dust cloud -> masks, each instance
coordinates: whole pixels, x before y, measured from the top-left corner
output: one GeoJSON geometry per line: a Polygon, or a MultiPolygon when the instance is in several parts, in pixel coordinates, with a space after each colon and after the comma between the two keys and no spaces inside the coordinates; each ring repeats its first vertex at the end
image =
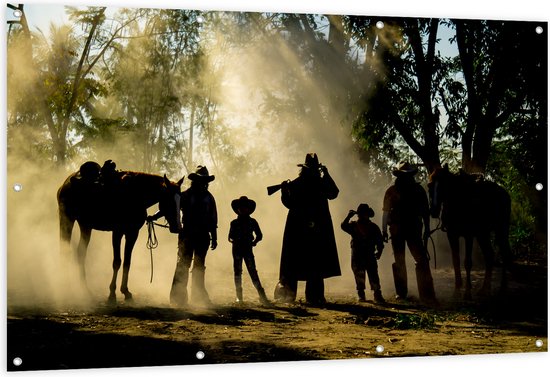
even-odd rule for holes
{"type": "MultiPolygon", "coordinates": [[[[358,157],[351,136],[351,125],[342,121],[350,118],[345,107],[334,100],[334,94],[348,90],[339,75],[324,75],[322,80],[313,80],[304,69],[304,62],[289,46],[284,36],[274,36],[250,25],[243,29],[213,31],[202,39],[207,58],[209,77],[203,80],[214,83],[213,99],[219,104],[218,111],[229,129],[225,143],[250,165],[255,167],[254,171],[243,171],[238,159],[224,159],[222,154],[214,150],[215,158],[207,153],[196,153],[194,165],[204,164],[216,178],[209,186],[217,202],[219,220],[217,249],[209,251],[206,261],[206,285],[213,303],[231,303],[234,299],[233,270],[230,244],[227,240],[230,221],[237,216],[230,207],[231,200],[245,195],[257,202],[257,208],[252,217],[256,218],[265,236],[255,249],[256,263],[260,278],[270,299],[277,281],[283,232],[287,211],[280,201],[280,194],[267,195],[266,187],[296,177],[307,153],[316,151],[322,164],[326,165],[340,190],[339,197],[329,203],[343,276],[325,279],[326,296],[329,301],[335,297],[355,298],[355,284],[351,270],[350,236],[340,230],[340,224],[350,209],[356,209],[360,203],[368,203],[375,211],[374,223],[381,225],[383,195],[391,180],[375,185],[371,171],[358,157]],[[289,73],[294,90],[299,90],[300,100],[278,112],[277,118],[269,118],[262,109],[266,93],[289,100],[289,73]],[[230,50],[224,48],[224,39],[231,37],[237,39],[253,36],[247,44],[230,50]],[[235,170],[241,173],[235,180],[235,170]]],[[[60,254],[56,191],[68,174],[77,169],[86,159],[73,158],[67,169],[62,169],[19,151],[18,142],[29,143],[25,137],[12,133],[8,139],[8,184],[7,247],[8,306],[34,306],[38,307],[91,305],[107,298],[111,276],[112,251],[110,233],[93,231],[86,262],[87,281],[91,299],[79,285],[75,266],[66,266],[60,254]],[[21,192],[10,189],[15,182],[22,185],[21,192]]],[[[134,249],[128,285],[137,305],[169,305],[169,291],[176,263],[177,236],[162,228],[156,228],[159,245],[153,252],[153,263],[146,247],[147,229],[143,227],[134,249]]],[[[117,148],[98,148],[94,158],[100,163],[111,158],[120,170],[139,170],[140,162],[129,160],[126,154],[117,156],[124,143],[115,143],[117,148]]],[[[391,297],[394,293],[391,265],[393,258],[390,244],[386,245],[378,266],[384,297],[391,297]]],[[[257,295],[245,270],[243,280],[244,300],[257,302],[257,295]]],[[[407,254],[409,270],[409,291],[416,295],[412,258],[407,254]]],[[[326,72],[338,72],[342,69],[333,61],[329,61],[326,72]]],[[[191,172],[182,167],[180,173],[168,177],[175,181],[191,172]]],[[[74,228],[72,245],[74,250],[78,241],[78,226],[74,228]]],[[[303,283],[299,284],[298,299],[304,299],[303,283]]],[[[198,134],[195,144],[206,143],[198,134]]],[[[331,46],[326,44],[326,53],[330,54],[331,46]]],[[[152,214],[156,209],[151,207],[147,213],[152,214]]],[[[186,178],[183,190],[190,184],[186,178]]],[[[124,297],[117,291],[118,301],[124,297]]]]}

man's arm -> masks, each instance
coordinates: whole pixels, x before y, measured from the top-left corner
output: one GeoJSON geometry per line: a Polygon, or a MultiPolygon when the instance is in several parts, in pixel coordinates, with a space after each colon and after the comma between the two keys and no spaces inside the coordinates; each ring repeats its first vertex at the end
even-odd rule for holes
{"type": "Polygon", "coordinates": [[[376,242],[375,242],[377,250],[375,256],[377,260],[381,257],[384,247],[384,238],[382,234],[380,229],[377,225],[373,223],[373,231],[375,235],[376,239],[376,242]]]}
{"type": "Polygon", "coordinates": [[[328,171],[327,167],[323,165],[321,168],[322,174],[323,172],[322,181],[324,186],[324,190],[327,197],[327,199],[331,200],[336,199],[339,193],[339,190],[336,184],[328,172],[328,171]]]}
{"type": "Polygon", "coordinates": [[[210,194],[211,204],[211,215],[210,213],[211,219],[211,225],[209,233],[210,233],[211,237],[211,249],[213,250],[217,248],[217,224],[218,220],[216,203],[214,198],[212,194],[210,194]]]}
{"type": "Polygon", "coordinates": [[[382,211],[383,209],[382,222],[382,234],[383,242],[388,242],[389,238],[388,233],[388,226],[390,218],[390,211],[393,205],[392,201],[393,196],[394,186],[389,186],[391,187],[386,190],[383,201],[383,206],[382,211]]]}
{"type": "Polygon", "coordinates": [[[388,228],[389,212],[390,211],[383,211],[382,222],[382,236],[383,242],[388,242],[389,238],[387,228],[388,228]]]}
{"type": "Polygon", "coordinates": [[[431,234],[430,225],[430,218],[429,203],[427,198],[427,194],[422,186],[418,185],[419,189],[419,195],[418,193],[421,216],[423,221],[424,227],[423,237],[424,245],[426,245],[429,238],[431,234]]]}

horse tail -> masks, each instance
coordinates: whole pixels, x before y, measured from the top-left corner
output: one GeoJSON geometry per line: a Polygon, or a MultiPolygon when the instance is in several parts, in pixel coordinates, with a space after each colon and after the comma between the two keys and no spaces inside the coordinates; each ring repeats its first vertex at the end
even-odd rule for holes
{"type": "Polygon", "coordinates": [[[66,186],[64,185],[59,188],[57,195],[58,207],[60,245],[60,251],[63,256],[68,256],[70,252],[70,243],[72,232],[74,226],[75,218],[70,215],[67,207],[68,203],[67,204],[66,186]]]}

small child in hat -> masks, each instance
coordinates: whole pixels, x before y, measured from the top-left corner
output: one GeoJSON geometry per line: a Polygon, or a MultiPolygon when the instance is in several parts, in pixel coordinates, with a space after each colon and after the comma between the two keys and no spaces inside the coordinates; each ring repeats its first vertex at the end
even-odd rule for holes
{"type": "Polygon", "coordinates": [[[366,302],[365,291],[365,276],[367,272],[371,289],[374,293],[374,298],[375,302],[383,303],[385,301],[382,295],[381,290],[377,261],[380,257],[384,246],[382,234],[380,228],[369,219],[375,216],[373,209],[368,206],[368,204],[363,203],[358,206],[357,211],[351,209],[341,225],[342,230],[351,235],[351,264],[355,279],[358,296],[360,302],[366,302]],[[357,221],[350,221],[355,214],[359,217],[357,221]]]}
{"type": "Polygon", "coordinates": [[[270,303],[261,284],[256,268],[255,260],[253,252],[253,248],[262,238],[262,234],[258,222],[250,216],[255,210],[256,206],[256,202],[242,195],[241,197],[232,201],[231,206],[238,217],[231,222],[228,239],[232,244],[232,248],[234,272],[234,279],[237,297],[236,302],[243,303],[242,282],[242,264],[244,260],[253,284],[258,292],[261,304],[269,305],[270,303]]]}

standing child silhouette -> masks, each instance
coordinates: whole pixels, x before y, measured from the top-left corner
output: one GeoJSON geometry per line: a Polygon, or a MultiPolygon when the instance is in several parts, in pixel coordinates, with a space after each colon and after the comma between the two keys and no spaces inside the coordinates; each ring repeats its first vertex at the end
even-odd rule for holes
{"type": "Polygon", "coordinates": [[[238,217],[231,222],[228,239],[232,244],[232,248],[234,272],[234,279],[236,291],[236,303],[243,303],[242,278],[242,263],[244,261],[254,286],[258,292],[261,304],[269,305],[270,303],[261,284],[256,268],[255,260],[253,252],[253,248],[262,238],[262,233],[258,223],[255,219],[250,216],[254,211],[256,207],[256,203],[245,196],[241,197],[232,201],[231,206],[238,217]]]}
{"type": "Polygon", "coordinates": [[[342,223],[341,228],[352,236],[351,245],[351,264],[355,279],[357,292],[360,302],[366,302],[365,289],[365,276],[367,272],[371,289],[374,293],[374,301],[381,303],[385,302],[381,290],[377,261],[380,257],[384,247],[382,234],[380,228],[369,219],[374,216],[374,211],[367,204],[363,203],[358,206],[357,211],[350,210],[348,214],[342,223]],[[359,217],[357,221],[350,221],[355,214],[359,217]]]}

